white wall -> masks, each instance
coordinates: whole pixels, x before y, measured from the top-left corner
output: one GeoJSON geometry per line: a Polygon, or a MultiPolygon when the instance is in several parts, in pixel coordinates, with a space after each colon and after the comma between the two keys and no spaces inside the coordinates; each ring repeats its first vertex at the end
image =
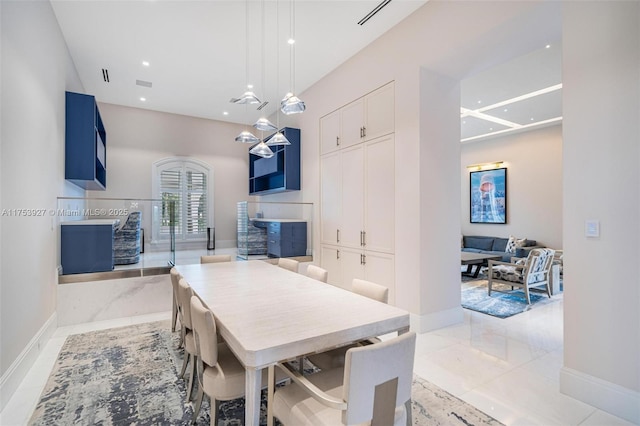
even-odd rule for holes
{"type": "Polygon", "coordinates": [[[563,24],[563,98],[564,216],[563,241],[565,250],[564,271],[565,288],[564,303],[564,365],[561,375],[561,390],[569,395],[640,424],[640,280],[636,267],[640,258],[640,176],[638,169],[640,154],[640,2],[568,2],[565,6],[563,24]],[[598,220],[600,224],[600,238],[586,238],[584,229],[586,220],[598,220]]]}
{"type": "Polygon", "coordinates": [[[56,199],[57,195],[82,196],[85,191],[64,182],[64,143],[65,89],[79,91],[83,90],[49,2],[0,1],[2,42],[1,51],[2,117],[1,144],[1,209],[44,209],[44,217],[1,216],[1,243],[0,289],[1,293],[0,334],[2,386],[0,406],[5,404],[39,350],[38,344],[47,339],[43,327],[55,328],[56,295],[59,234],[56,217],[49,216],[49,210],[57,207],[56,199]]]}
{"type": "MultiPolygon", "coordinates": [[[[181,156],[193,158],[207,163],[213,172],[214,192],[214,225],[216,229],[217,248],[236,246],[236,202],[248,199],[248,145],[235,142],[234,138],[244,128],[236,124],[102,103],[98,103],[107,133],[107,191],[88,191],[90,197],[111,198],[138,198],[145,199],[158,198],[152,194],[152,166],[154,162],[168,157],[181,156]]],[[[144,217],[145,241],[151,237],[150,217],[144,217]]]]}
{"type": "Polygon", "coordinates": [[[562,249],[562,127],[557,125],[537,130],[481,141],[462,144],[460,157],[462,220],[461,230],[464,235],[484,235],[506,237],[513,235],[518,238],[528,238],[548,247],[562,249]],[[471,224],[469,213],[469,172],[468,165],[485,163],[494,161],[503,161],[507,171],[507,224],[471,224]]]}

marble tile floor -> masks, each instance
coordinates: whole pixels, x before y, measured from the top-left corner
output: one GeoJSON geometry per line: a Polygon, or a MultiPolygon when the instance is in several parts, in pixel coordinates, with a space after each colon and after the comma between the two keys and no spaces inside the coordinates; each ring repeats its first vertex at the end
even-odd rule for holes
{"type": "MultiPolygon", "coordinates": [[[[562,295],[558,295],[558,301],[507,319],[500,319],[465,310],[463,323],[427,333],[418,336],[414,369],[415,373],[508,425],[571,425],[600,426],[630,425],[630,423],[560,393],[559,388],[559,372],[562,364],[563,334],[562,295]]],[[[38,359],[14,395],[0,415],[0,425],[9,426],[26,424],[36,404],[60,349],[67,335],[169,318],[169,312],[58,328],[38,359]]]]}

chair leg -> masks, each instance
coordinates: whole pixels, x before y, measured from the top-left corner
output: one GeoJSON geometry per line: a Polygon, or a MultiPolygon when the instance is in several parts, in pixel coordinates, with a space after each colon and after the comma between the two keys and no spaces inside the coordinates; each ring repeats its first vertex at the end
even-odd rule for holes
{"type": "Polygon", "coordinates": [[[527,304],[529,305],[531,304],[530,297],[529,288],[526,284],[524,287],[524,291],[527,304]]]}
{"type": "Polygon", "coordinates": [[[491,270],[490,272],[488,282],[488,295],[491,296],[492,288],[492,283],[491,270]]]}
{"type": "Polygon", "coordinates": [[[185,350],[184,352],[183,363],[182,368],[180,373],[180,377],[183,378],[186,371],[186,369],[189,359],[191,355],[185,350]]]}
{"type": "Polygon", "coordinates": [[[172,299],[172,318],[171,331],[174,332],[175,332],[176,328],[177,318],[178,311],[177,313],[177,306],[176,301],[174,296],[172,299]]]}
{"type": "Polygon", "coordinates": [[[193,390],[194,381],[194,377],[196,373],[196,362],[197,356],[193,355],[191,357],[191,369],[188,387],[187,401],[191,400],[191,397],[193,390]]]}
{"type": "Polygon", "coordinates": [[[273,402],[275,387],[275,366],[272,365],[268,367],[268,378],[267,401],[267,426],[273,426],[274,422],[273,417],[273,402]]]}
{"type": "Polygon", "coordinates": [[[217,426],[218,422],[218,415],[220,403],[221,402],[216,399],[212,398],[211,404],[210,421],[210,426],[217,426]]]}
{"type": "Polygon", "coordinates": [[[199,387],[193,414],[192,420],[192,424],[196,424],[197,418],[198,417],[203,399],[204,394],[201,383],[200,385],[199,383],[199,387]]]}

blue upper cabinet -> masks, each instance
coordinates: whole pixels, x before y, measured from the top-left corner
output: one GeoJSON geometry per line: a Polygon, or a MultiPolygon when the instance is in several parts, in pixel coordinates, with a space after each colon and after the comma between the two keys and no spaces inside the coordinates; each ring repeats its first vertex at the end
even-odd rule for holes
{"type": "MultiPolygon", "coordinates": [[[[280,192],[289,191],[300,190],[300,129],[286,127],[280,130],[290,142],[292,145],[270,147],[275,155],[270,158],[263,158],[249,153],[249,195],[263,195],[280,192]]],[[[264,141],[268,142],[269,138],[264,141]]]]}
{"type": "Polygon", "coordinates": [[[94,96],[70,92],[66,92],[65,117],[66,126],[65,131],[65,179],[77,185],[86,190],[106,190],[106,132],[94,96]]]}

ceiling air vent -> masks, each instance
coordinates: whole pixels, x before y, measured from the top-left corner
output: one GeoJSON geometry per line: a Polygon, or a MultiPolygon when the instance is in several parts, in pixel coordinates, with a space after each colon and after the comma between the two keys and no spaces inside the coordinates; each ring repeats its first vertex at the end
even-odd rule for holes
{"type": "Polygon", "coordinates": [[[384,0],[379,4],[364,17],[358,22],[358,25],[363,25],[376,14],[384,7],[389,4],[392,0],[384,0]]]}
{"type": "Polygon", "coordinates": [[[105,82],[109,82],[109,74],[107,69],[103,68],[102,71],[103,78],[105,82]]]}
{"type": "Polygon", "coordinates": [[[144,87],[151,88],[152,86],[152,82],[145,81],[141,80],[136,80],[136,85],[144,87]]]}
{"type": "Polygon", "coordinates": [[[263,102],[259,107],[258,105],[257,110],[261,110],[270,102],[267,101],[263,102]]]}

